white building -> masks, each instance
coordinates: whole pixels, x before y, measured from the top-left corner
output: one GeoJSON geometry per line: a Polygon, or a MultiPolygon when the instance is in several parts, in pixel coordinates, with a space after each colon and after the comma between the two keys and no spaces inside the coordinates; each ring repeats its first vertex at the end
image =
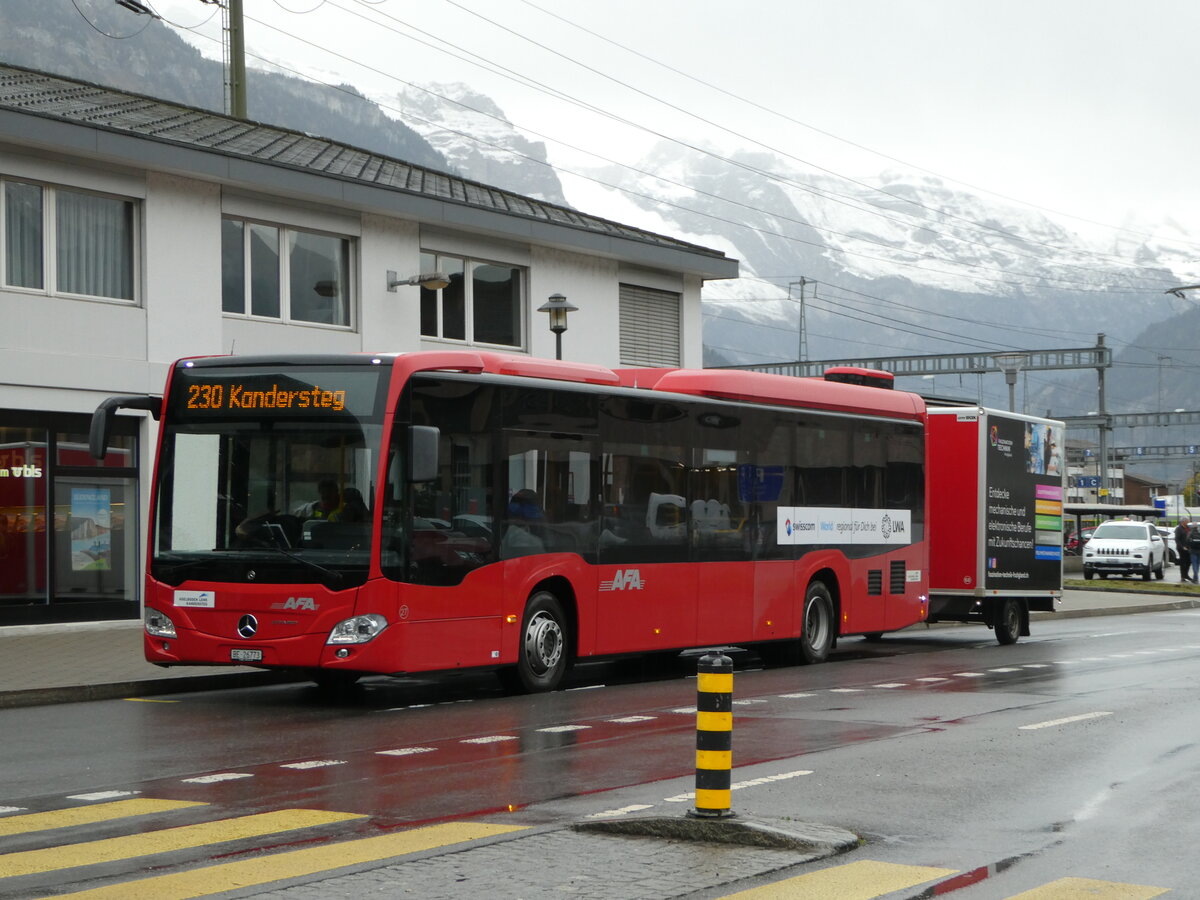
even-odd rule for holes
{"type": "Polygon", "coordinates": [[[700,288],[707,279],[737,277],[737,263],[723,253],[304,134],[260,125],[54,76],[0,65],[0,403],[0,624],[138,616],[141,529],[154,436],[153,421],[123,416],[112,455],[98,464],[83,450],[91,411],[109,394],[160,394],[168,364],[178,357],[228,353],[398,351],[474,346],[553,357],[555,340],[538,308],[554,292],[576,305],[563,340],[565,358],[604,365],[701,366],[700,288]],[[112,558],[107,568],[88,566],[80,547],[97,524],[112,531],[112,558]],[[388,284],[434,268],[451,275],[444,290],[388,284]]]}

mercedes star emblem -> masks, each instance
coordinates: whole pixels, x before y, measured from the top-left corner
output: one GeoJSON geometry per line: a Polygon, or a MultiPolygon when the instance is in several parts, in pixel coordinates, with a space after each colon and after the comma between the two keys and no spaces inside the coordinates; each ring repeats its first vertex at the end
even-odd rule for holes
{"type": "Polygon", "coordinates": [[[237,627],[237,631],[240,637],[248,639],[252,637],[256,634],[258,625],[256,618],[252,615],[247,614],[242,616],[239,621],[237,627]]]}

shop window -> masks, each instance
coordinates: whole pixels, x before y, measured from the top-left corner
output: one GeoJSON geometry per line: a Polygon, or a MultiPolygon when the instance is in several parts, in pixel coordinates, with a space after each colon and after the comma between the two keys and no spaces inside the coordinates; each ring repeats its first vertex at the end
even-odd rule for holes
{"type": "Polygon", "coordinates": [[[135,451],[135,439],[133,435],[114,434],[109,436],[107,452],[103,459],[97,460],[91,456],[88,448],[89,434],[82,433],[58,433],[55,444],[56,464],[63,467],[84,467],[121,468],[132,469],[136,467],[135,451]]]}
{"type": "Polygon", "coordinates": [[[61,604],[81,601],[134,600],[132,576],[135,570],[136,509],[133,479],[92,479],[64,476],[55,478],[54,495],[54,601],[61,604]]]}
{"type": "Polygon", "coordinates": [[[518,347],[522,345],[522,327],[524,303],[524,269],[496,263],[484,262],[456,256],[423,252],[420,256],[420,271],[441,271],[449,277],[449,286],[438,290],[421,287],[421,335],[425,337],[473,344],[518,347]]]}
{"type": "Polygon", "coordinates": [[[351,326],[351,241],[347,238],[278,226],[227,218],[222,221],[222,308],[225,313],[285,321],[346,327],[351,326]]]}
{"type": "Polygon", "coordinates": [[[0,182],[0,202],[3,206],[4,252],[0,260],[3,284],[13,287],[40,290],[51,293],[131,301],[135,299],[137,206],[132,200],[6,179],[0,182]]]}
{"type": "Polygon", "coordinates": [[[45,622],[132,617],[137,614],[137,538],[136,420],[117,416],[108,454],[103,461],[93,460],[86,451],[86,417],[0,410],[0,421],[24,422],[20,425],[0,426],[0,624],[45,622]]]}
{"type": "Polygon", "coordinates": [[[46,506],[49,475],[46,454],[46,434],[43,429],[31,428],[0,427],[0,604],[44,602],[46,590],[47,543],[46,538],[46,506]]]}

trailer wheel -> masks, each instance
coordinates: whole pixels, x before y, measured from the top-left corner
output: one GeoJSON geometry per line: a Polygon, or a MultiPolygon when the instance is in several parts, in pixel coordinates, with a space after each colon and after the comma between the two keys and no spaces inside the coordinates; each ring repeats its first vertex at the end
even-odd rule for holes
{"type": "Polygon", "coordinates": [[[559,600],[553,593],[544,590],[533,593],[527,605],[522,626],[516,673],[520,688],[530,693],[552,691],[560,686],[570,666],[566,619],[559,600]]]}
{"type": "Polygon", "coordinates": [[[825,661],[834,643],[834,615],[832,598],[825,584],[820,581],[814,581],[809,586],[806,594],[802,622],[802,632],[799,640],[801,660],[806,665],[825,661]]]}
{"type": "Polygon", "coordinates": [[[1022,616],[1021,604],[1016,600],[1011,598],[1006,598],[1002,603],[994,625],[995,636],[1000,645],[1010,645],[1016,643],[1021,632],[1022,616]]]}

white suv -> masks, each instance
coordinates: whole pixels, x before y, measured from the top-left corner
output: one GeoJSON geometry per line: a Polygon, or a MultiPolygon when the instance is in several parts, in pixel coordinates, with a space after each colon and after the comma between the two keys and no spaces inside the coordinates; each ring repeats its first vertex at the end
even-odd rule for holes
{"type": "Polygon", "coordinates": [[[1107,521],[1098,526],[1084,547],[1083,556],[1083,577],[1089,580],[1096,574],[1105,579],[1111,574],[1140,575],[1146,580],[1156,577],[1161,580],[1165,575],[1166,543],[1153,524],[1139,521],[1107,521]]]}

